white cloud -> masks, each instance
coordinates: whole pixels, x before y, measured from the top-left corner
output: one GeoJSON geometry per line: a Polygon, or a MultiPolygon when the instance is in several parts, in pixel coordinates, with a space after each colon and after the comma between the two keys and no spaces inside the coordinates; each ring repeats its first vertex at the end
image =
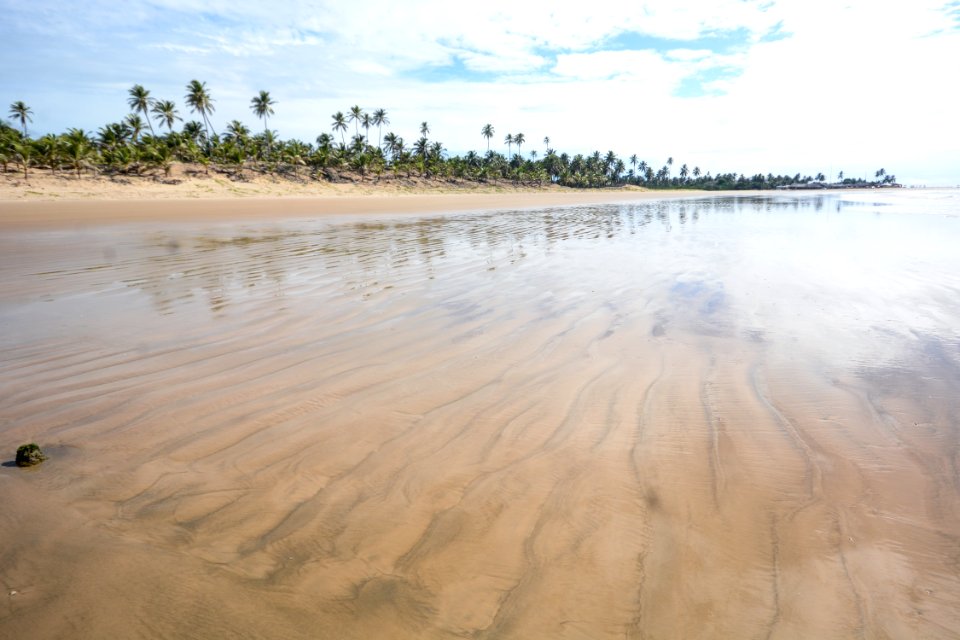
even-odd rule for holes
{"type": "Polygon", "coordinates": [[[536,71],[546,64],[547,60],[542,56],[519,53],[503,56],[476,53],[469,51],[462,51],[457,53],[457,57],[461,60],[466,68],[472,71],[484,73],[503,72],[515,73],[536,71]]]}
{"type": "Polygon", "coordinates": [[[627,76],[645,79],[655,84],[654,89],[668,90],[679,81],[682,69],[668,62],[658,53],[651,51],[602,51],[589,53],[564,54],[557,57],[557,62],[552,71],[558,75],[574,80],[594,80],[627,76]]]}
{"type": "Polygon", "coordinates": [[[713,54],[712,50],[704,49],[670,49],[665,54],[665,58],[671,60],[688,62],[693,61],[698,61],[710,58],[713,54]]]}

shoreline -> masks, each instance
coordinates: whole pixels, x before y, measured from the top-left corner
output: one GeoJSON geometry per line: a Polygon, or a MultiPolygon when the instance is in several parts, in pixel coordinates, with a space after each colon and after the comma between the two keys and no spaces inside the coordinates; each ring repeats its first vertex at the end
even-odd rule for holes
{"type": "Polygon", "coordinates": [[[798,192],[738,190],[734,191],[709,191],[689,189],[651,190],[633,186],[592,189],[580,189],[550,185],[537,186],[502,183],[479,184],[435,179],[410,179],[350,182],[299,182],[271,176],[256,176],[244,181],[233,181],[219,174],[182,176],[174,181],[162,181],[149,176],[117,179],[100,176],[77,178],[35,173],[27,183],[10,172],[0,175],[0,231],[6,231],[165,222],[223,222],[335,216],[428,214],[667,200],[704,197],[767,195],[794,195],[798,192]]]}
{"type": "Polygon", "coordinates": [[[114,200],[0,201],[0,231],[21,229],[157,222],[181,222],[188,221],[227,222],[233,220],[269,220],[281,218],[452,213],[488,210],[517,209],[690,198],[709,193],[696,191],[531,193],[519,191],[515,193],[485,194],[458,194],[436,193],[405,194],[236,198],[114,200]]]}
{"type": "Polygon", "coordinates": [[[332,184],[326,183],[302,184],[262,177],[236,184],[214,178],[189,178],[172,185],[148,179],[120,182],[103,178],[76,179],[41,175],[32,178],[29,185],[6,176],[0,184],[0,230],[9,230],[152,222],[176,222],[189,221],[226,222],[240,220],[367,215],[425,214],[596,204],[687,198],[713,193],[699,190],[645,190],[637,188],[595,189],[573,189],[551,185],[540,187],[504,185],[461,185],[439,181],[409,185],[393,183],[332,184]]]}

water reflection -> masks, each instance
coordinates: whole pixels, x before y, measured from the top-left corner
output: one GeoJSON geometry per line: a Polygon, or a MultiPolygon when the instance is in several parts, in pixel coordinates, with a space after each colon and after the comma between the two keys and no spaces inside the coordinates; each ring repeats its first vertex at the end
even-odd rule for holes
{"type": "MultiPolygon", "coordinates": [[[[390,217],[377,220],[226,225],[183,225],[145,231],[105,229],[68,237],[57,235],[17,239],[34,247],[16,254],[17,265],[5,264],[5,309],[14,317],[18,297],[41,298],[54,303],[84,295],[101,296],[100,307],[108,307],[119,287],[138,292],[160,317],[181,315],[194,321],[223,318],[267,304],[278,310],[308,313],[331,300],[391,304],[392,296],[426,306],[445,301],[459,308],[486,307],[512,293],[511,305],[548,290],[573,302],[594,298],[625,304],[656,316],[656,335],[678,330],[707,335],[761,335],[802,340],[846,351],[876,330],[903,334],[904,327],[934,335],[957,326],[954,304],[960,263],[952,247],[958,231],[954,216],[906,214],[903,198],[825,194],[802,196],[774,194],[768,196],[726,197],[424,217],[390,217]],[[69,259],[50,261],[51,252],[67,243],[69,259]]],[[[123,297],[127,310],[137,306],[123,297]]]]}

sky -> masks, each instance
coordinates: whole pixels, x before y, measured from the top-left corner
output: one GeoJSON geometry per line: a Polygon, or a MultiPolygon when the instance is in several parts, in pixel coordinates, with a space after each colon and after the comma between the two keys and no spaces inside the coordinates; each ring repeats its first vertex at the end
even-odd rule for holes
{"type": "Polygon", "coordinates": [[[281,137],[313,142],[320,133],[331,133],[332,114],[358,104],[365,111],[386,109],[390,130],[413,143],[424,120],[451,155],[487,149],[480,128],[491,123],[496,131],[490,146],[506,153],[505,135],[524,133],[523,154],[545,151],[544,137],[561,153],[613,152],[625,160],[634,154],[657,169],[668,160],[713,172],[801,174],[872,178],[881,166],[905,184],[960,186],[960,0],[608,0],[601,2],[553,0],[405,0],[266,2],[259,0],[0,0],[0,102],[24,101],[32,110],[31,136],[78,127],[93,131],[128,114],[128,89],[140,83],[156,98],[174,100],[184,120],[198,119],[184,104],[185,87],[193,78],[205,82],[214,100],[213,127],[219,131],[236,118],[254,130],[264,126],[250,110],[250,98],[265,89],[277,103],[269,125],[281,137]]]}

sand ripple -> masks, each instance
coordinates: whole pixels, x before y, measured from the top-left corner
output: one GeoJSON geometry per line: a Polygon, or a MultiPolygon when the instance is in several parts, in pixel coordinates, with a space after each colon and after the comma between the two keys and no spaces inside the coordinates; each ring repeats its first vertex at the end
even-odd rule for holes
{"type": "Polygon", "coordinates": [[[0,442],[6,451],[33,439],[50,451],[51,459],[35,470],[0,469],[0,580],[10,594],[0,612],[0,637],[30,623],[31,637],[548,638],[942,638],[960,636],[960,484],[957,269],[939,253],[906,272],[895,260],[854,282],[821,277],[815,259],[822,246],[802,241],[823,232],[813,200],[794,201],[697,201],[367,221],[156,225],[8,234],[0,240],[0,389],[0,442]]]}

